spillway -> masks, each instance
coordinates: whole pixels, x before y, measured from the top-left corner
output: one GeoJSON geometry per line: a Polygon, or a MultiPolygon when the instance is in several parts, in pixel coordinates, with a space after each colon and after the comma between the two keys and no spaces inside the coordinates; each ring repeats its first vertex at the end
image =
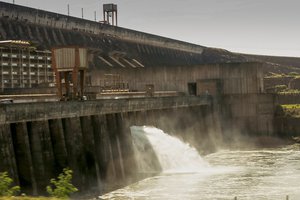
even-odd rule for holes
{"type": "MultiPolygon", "coordinates": [[[[101,199],[137,199],[141,200],[168,199],[188,199],[192,200],[197,199],[235,199],[264,199],[268,200],[279,199],[300,199],[300,188],[299,184],[300,178],[300,145],[292,145],[268,149],[256,149],[240,151],[236,150],[224,150],[202,157],[195,152],[193,148],[160,130],[153,127],[131,127],[135,145],[139,151],[139,158],[142,157],[144,150],[152,148],[151,150],[156,156],[161,169],[160,173],[153,177],[145,179],[136,183],[104,195],[99,197],[101,199]],[[181,174],[183,167],[180,163],[185,162],[187,167],[184,173],[181,174]],[[174,151],[165,150],[164,148],[173,149],[174,151]],[[172,173],[163,173],[168,171],[172,169],[172,173]],[[186,170],[193,166],[192,170],[186,170]]],[[[147,155],[144,154],[144,159],[147,160],[147,155]]]]}
{"type": "Polygon", "coordinates": [[[169,135],[165,133],[161,130],[157,128],[153,127],[141,126],[143,127],[132,126],[131,130],[133,137],[133,141],[135,149],[135,153],[140,172],[148,172],[175,173],[189,173],[203,171],[208,167],[208,163],[204,161],[195,148],[192,147],[188,144],[181,141],[177,138],[169,135]],[[156,164],[152,163],[156,160],[156,164]]]}

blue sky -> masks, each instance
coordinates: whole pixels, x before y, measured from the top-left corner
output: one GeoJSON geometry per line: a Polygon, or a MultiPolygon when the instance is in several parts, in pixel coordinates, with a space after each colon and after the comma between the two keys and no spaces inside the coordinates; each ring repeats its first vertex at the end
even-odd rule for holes
{"type": "MultiPolygon", "coordinates": [[[[81,8],[84,8],[84,18],[94,20],[94,11],[97,11],[97,20],[102,20],[102,3],[113,3],[118,4],[118,24],[123,27],[168,37],[202,45],[211,47],[222,48],[235,52],[239,52],[255,54],[290,56],[300,57],[300,0],[110,0],[112,1],[103,0],[15,0],[16,4],[28,6],[60,13],[67,14],[67,5],[70,4],[70,15],[78,17],[81,17],[81,8]]],[[[11,0],[5,2],[13,2],[11,0]]]]}

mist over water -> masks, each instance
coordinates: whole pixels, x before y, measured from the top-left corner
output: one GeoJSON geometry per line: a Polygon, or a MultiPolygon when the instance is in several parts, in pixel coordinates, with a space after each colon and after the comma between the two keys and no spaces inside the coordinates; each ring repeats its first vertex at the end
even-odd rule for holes
{"type": "Polygon", "coordinates": [[[248,151],[233,151],[225,150],[202,157],[198,154],[196,150],[178,139],[167,134],[157,128],[156,127],[133,127],[131,129],[134,141],[137,162],[139,163],[139,173],[150,171],[160,171],[160,175],[148,178],[126,187],[101,196],[100,199],[114,199],[118,200],[131,199],[139,200],[150,199],[189,199],[193,200],[204,199],[234,199],[234,197],[241,199],[285,200],[288,194],[290,200],[296,200],[300,199],[300,145],[295,145],[271,149],[260,149],[248,151]],[[152,163],[153,157],[158,161],[158,165],[152,163]]]}
{"type": "Polygon", "coordinates": [[[162,173],[183,173],[202,172],[206,170],[209,166],[207,162],[199,155],[195,148],[194,148],[189,145],[184,143],[177,138],[169,135],[165,133],[161,130],[154,127],[149,127],[145,126],[141,127],[133,126],[131,128],[135,150],[136,159],[139,166],[139,172],[156,171],[149,163],[150,157],[144,156],[149,153],[150,148],[156,156],[160,165],[162,173]]]}

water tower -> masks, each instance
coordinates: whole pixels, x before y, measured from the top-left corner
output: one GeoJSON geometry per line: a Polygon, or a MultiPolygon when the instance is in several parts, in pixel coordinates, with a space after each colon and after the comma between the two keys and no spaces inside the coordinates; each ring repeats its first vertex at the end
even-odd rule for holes
{"type": "Polygon", "coordinates": [[[112,25],[116,25],[117,27],[117,5],[115,4],[103,4],[103,15],[104,23],[110,24],[110,20],[111,18],[111,23],[112,25]]]}
{"type": "Polygon", "coordinates": [[[71,46],[73,47],[61,47],[52,49],[52,65],[56,75],[56,82],[58,90],[58,94],[61,99],[72,99],[79,98],[83,97],[84,93],[84,83],[85,71],[87,70],[88,64],[87,58],[88,56],[88,50],[85,48],[77,47],[71,46]]]}

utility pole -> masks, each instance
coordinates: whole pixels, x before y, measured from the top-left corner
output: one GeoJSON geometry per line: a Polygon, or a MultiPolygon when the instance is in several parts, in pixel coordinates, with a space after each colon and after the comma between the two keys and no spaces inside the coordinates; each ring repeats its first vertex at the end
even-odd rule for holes
{"type": "Polygon", "coordinates": [[[94,17],[95,21],[97,21],[96,18],[96,11],[94,11],[94,17]]]}
{"type": "Polygon", "coordinates": [[[68,17],[70,14],[70,8],[68,3],[67,7],[68,17]]]}
{"type": "Polygon", "coordinates": [[[83,13],[83,8],[81,8],[82,14],[82,20],[84,18],[83,13]]]}

